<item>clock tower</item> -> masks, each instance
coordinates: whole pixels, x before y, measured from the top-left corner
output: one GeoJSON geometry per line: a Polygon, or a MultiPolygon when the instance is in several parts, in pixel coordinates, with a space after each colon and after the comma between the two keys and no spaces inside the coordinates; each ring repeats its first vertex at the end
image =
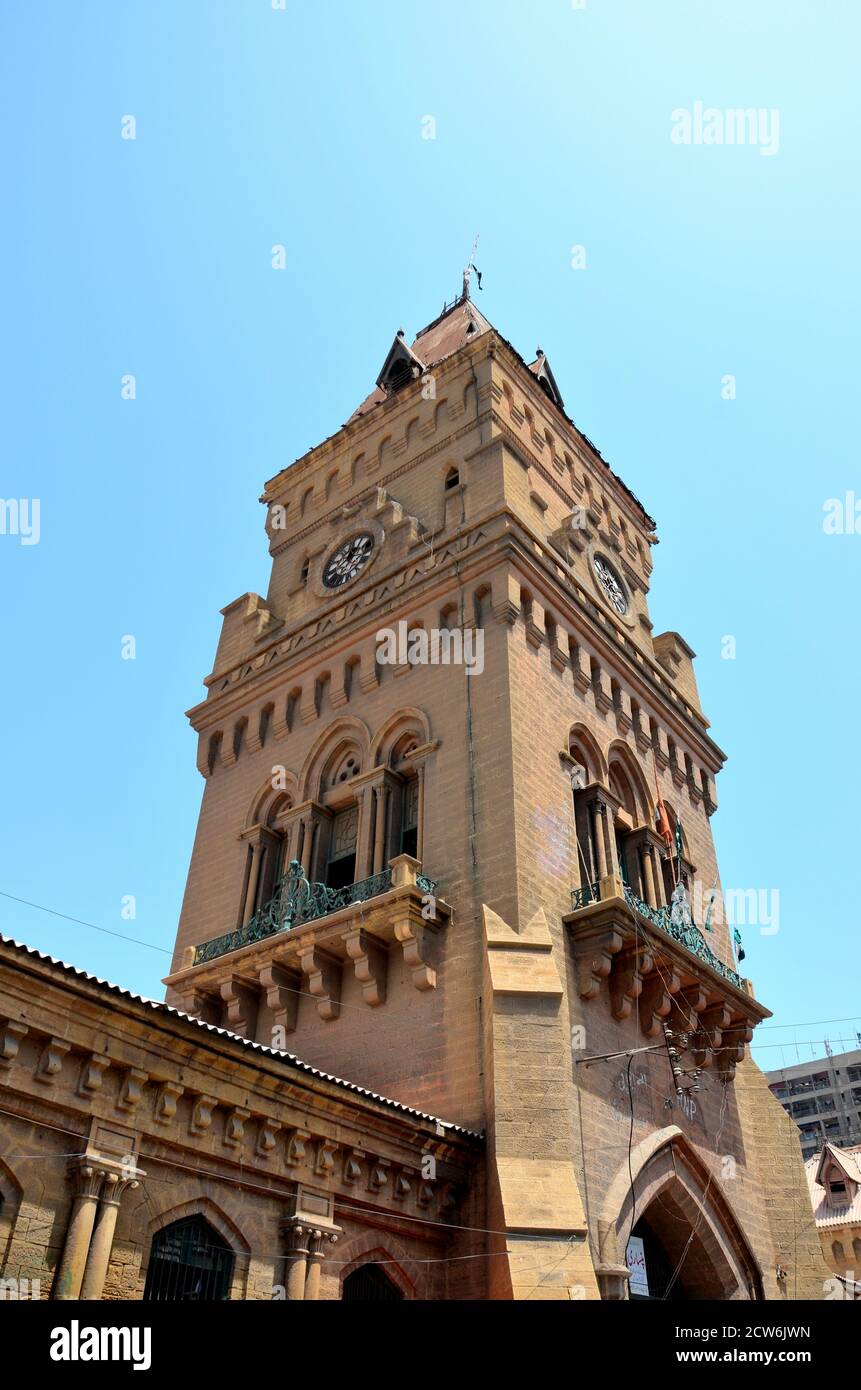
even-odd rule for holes
{"type": "Polygon", "coordinates": [[[645,507],[570,417],[546,354],[524,359],[473,304],[466,291],[413,339],[396,334],[371,393],[338,431],[267,482],[263,495],[272,568],[267,595],[245,594],[228,604],[205,699],[190,711],[205,789],[167,994],[185,1012],[484,1136],[473,1254],[460,1273],[461,1297],[565,1298],[822,1296],[818,1241],[792,1214],[809,1206],[795,1131],[746,1050],[767,1010],[738,970],[721,910],[711,821],[723,757],[700,705],[690,645],[676,631],[654,632],[648,602],[656,528],[645,507]],[[413,637],[394,664],[380,659],[380,633],[402,626],[413,637]],[[477,632],[484,639],[481,670],[461,659],[477,632]]]}

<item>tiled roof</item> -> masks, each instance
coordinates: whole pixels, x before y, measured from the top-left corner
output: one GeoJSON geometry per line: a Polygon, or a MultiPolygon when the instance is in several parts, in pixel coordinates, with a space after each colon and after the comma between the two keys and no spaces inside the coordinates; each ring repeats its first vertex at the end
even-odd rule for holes
{"type": "Polygon", "coordinates": [[[843,1149],[827,1142],[823,1151],[807,1160],[804,1165],[809,1187],[815,1221],[818,1228],[831,1228],[861,1223],[861,1145],[843,1149]],[[824,1161],[829,1154],[836,1162],[847,1176],[847,1195],[851,1197],[848,1205],[836,1206],[828,1200],[827,1189],[817,1180],[824,1161]]]}
{"type": "Polygon", "coordinates": [[[471,1138],[482,1137],[475,1132],[380,1095],[347,1080],[321,1071],[292,1054],[279,1051],[248,1039],[189,1015],[163,1002],[147,998],[49,955],[13,938],[0,934],[0,946],[5,946],[46,963],[92,985],[167,1016],[171,1016],[206,1032],[219,1035],[230,1043],[254,1050],[325,1082],[335,1085],[402,1113],[439,1126],[451,1133],[471,1138]]]}
{"type": "MultiPolygon", "coordinates": [[[[462,348],[468,343],[491,329],[491,324],[469,300],[459,300],[420,332],[410,347],[412,352],[427,368],[433,367],[462,348]]],[[[378,404],[386,399],[386,392],[377,386],[355,411],[351,420],[366,414],[378,404]]]]}
{"type": "MultiPolygon", "coordinates": [[[[531,364],[527,363],[514,346],[495,328],[470,299],[461,298],[451,306],[445,308],[438,318],[421,330],[411,346],[411,350],[428,368],[436,365],[488,331],[494,332],[531,375],[538,376],[544,359],[543,355],[531,364]]],[[[611,468],[596,446],[559,405],[558,410],[563,417],[577,432],[642,514],[647,527],[654,531],[656,524],[636,495],[611,468]]],[[[387,392],[377,385],[350,417],[349,423],[369,414],[375,407],[387,399],[387,392]]]]}

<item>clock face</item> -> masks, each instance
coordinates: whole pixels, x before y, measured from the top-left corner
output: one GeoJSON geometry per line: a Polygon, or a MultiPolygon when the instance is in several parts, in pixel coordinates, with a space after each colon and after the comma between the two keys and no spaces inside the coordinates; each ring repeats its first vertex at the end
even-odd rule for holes
{"type": "Polygon", "coordinates": [[[622,616],[627,614],[629,605],[627,595],[621,581],[609,563],[601,556],[595,556],[593,560],[593,566],[602,589],[609,603],[618,614],[622,616]]]}
{"type": "Polygon", "coordinates": [[[363,532],[350,538],[338,547],[325,566],[322,577],[323,584],[326,588],[335,589],[341,587],[355,578],[365,566],[370,558],[375,544],[374,536],[368,532],[363,532]]]}

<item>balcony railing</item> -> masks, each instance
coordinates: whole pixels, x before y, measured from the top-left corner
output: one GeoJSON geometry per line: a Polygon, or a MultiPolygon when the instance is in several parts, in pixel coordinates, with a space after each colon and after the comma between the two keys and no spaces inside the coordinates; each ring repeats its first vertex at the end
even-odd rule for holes
{"type": "Polygon", "coordinates": [[[629,886],[624,886],[625,901],[640,915],[671,937],[679,942],[717,973],[740,989],[745,988],[740,975],[722,962],[711,950],[699,928],[695,926],[690,917],[690,912],[686,905],[675,904],[655,909],[637,897],[629,886]]]}
{"type": "MultiPolygon", "coordinates": [[[[686,900],[658,908],[653,908],[637,896],[628,884],[623,884],[625,902],[640,916],[681,944],[720,975],[740,989],[744,988],[740,975],[722,962],[710,949],[702,932],[692,921],[686,900]]],[[[600,900],[599,883],[591,883],[571,890],[573,912],[600,900]]]]}
{"type": "Polygon", "coordinates": [[[599,901],[600,896],[599,889],[599,883],[596,881],[571,890],[572,911],[578,910],[590,904],[590,903],[599,901]]]}
{"type": "MultiPolygon", "coordinates": [[[[294,860],[278,883],[271,899],[260,908],[244,926],[203,943],[195,947],[194,966],[202,964],[280,932],[286,931],[388,892],[392,886],[392,872],[391,868],[358,882],[339,888],[332,888],[320,882],[310,882],[298,861],[294,860]]],[[[416,884],[420,891],[431,895],[435,894],[436,882],[422,875],[416,875],[416,884]]]]}

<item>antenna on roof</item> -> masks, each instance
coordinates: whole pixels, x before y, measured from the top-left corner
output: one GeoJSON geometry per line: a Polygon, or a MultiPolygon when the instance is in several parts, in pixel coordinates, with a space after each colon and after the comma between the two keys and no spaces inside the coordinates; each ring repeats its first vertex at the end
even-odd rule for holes
{"type": "Polygon", "coordinates": [[[469,300],[470,296],[470,280],[472,271],[475,271],[476,276],[478,283],[479,291],[482,288],[481,283],[482,277],[481,273],[474,264],[474,260],[479,240],[479,234],[476,234],[474,240],[468,264],[463,273],[463,283],[462,300],[469,300]]]}

